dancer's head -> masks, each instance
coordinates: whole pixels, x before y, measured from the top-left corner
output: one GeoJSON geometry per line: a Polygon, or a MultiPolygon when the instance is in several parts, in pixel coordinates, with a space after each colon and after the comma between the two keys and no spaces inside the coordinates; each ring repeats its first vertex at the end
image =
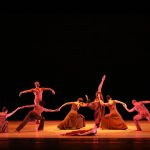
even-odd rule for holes
{"type": "Polygon", "coordinates": [[[44,107],[46,105],[45,101],[40,101],[39,104],[40,106],[44,107]]]}
{"type": "Polygon", "coordinates": [[[3,112],[7,113],[8,111],[8,109],[4,106],[3,105],[2,112],[3,112]]]}
{"type": "Polygon", "coordinates": [[[96,92],[96,98],[100,98],[99,99],[103,100],[103,96],[101,92],[96,92]]]}
{"type": "Polygon", "coordinates": [[[35,82],[34,83],[35,87],[40,87],[40,83],[37,81],[35,82]]]}
{"type": "Polygon", "coordinates": [[[106,98],[108,102],[111,98],[112,99],[110,95],[107,95],[106,98]]]}
{"type": "Polygon", "coordinates": [[[83,102],[83,97],[82,99],[81,97],[76,100],[79,102],[83,102]]]}
{"type": "Polygon", "coordinates": [[[137,102],[134,98],[132,101],[133,106],[134,104],[135,106],[136,101],[137,102]]]}

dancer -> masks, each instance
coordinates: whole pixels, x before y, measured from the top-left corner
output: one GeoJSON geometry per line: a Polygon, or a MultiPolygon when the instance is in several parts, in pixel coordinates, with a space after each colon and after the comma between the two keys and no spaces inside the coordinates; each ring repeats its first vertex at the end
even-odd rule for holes
{"type": "MultiPolygon", "coordinates": [[[[99,128],[101,121],[102,118],[104,114],[105,110],[104,105],[101,104],[101,101],[104,101],[102,91],[101,92],[103,84],[106,78],[106,76],[105,74],[102,78],[102,79],[98,87],[98,91],[96,93],[96,97],[93,102],[87,103],[87,105],[89,108],[94,110],[94,118],[95,124],[97,127],[98,128],[99,128]]],[[[88,102],[88,97],[86,94],[86,98],[88,102]]]]}
{"type": "Polygon", "coordinates": [[[146,108],[144,104],[146,104],[150,103],[150,101],[149,100],[141,101],[137,101],[134,99],[133,98],[132,103],[134,107],[132,109],[128,109],[126,104],[124,105],[125,109],[129,112],[133,112],[136,111],[139,113],[133,117],[133,119],[135,123],[137,130],[138,131],[142,131],[141,126],[140,128],[139,120],[143,119],[147,119],[150,123],[150,113],[147,108],[146,108]]]}
{"type": "Polygon", "coordinates": [[[85,95],[87,102],[88,103],[84,104],[84,107],[89,107],[89,108],[94,110],[94,124],[93,128],[85,130],[80,130],[64,133],[66,134],[61,134],[64,136],[91,136],[96,135],[101,122],[101,120],[104,114],[105,109],[103,108],[105,108],[103,104],[101,104],[101,101],[103,101],[103,96],[101,90],[106,77],[106,76],[105,74],[102,78],[102,79],[98,87],[98,91],[96,93],[96,97],[94,101],[92,102],[91,103],[87,95],[85,95]]]}
{"type": "Polygon", "coordinates": [[[44,101],[40,101],[40,102],[34,105],[28,105],[20,107],[21,109],[23,108],[27,108],[34,107],[34,109],[28,112],[28,113],[20,125],[16,128],[16,132],[19,132],[28,122],[29,121],[31,120],[29,119],[33,119],[40,120],[39,127],[38,126],[38,131],[40,131],[44,129],[44,124],[45,118],[41,115],[43,111],[44,112],[58,112],[59,110],[60,109],[55,109],[55,110],[44,108],[45,103],[44,101]]]}
{"type": "Polygon", "coordinates": [[[103,129],[111,129],[120,130],[124,130],[128,128],[125,122],[119,113],[116,106],[117,103],[122,104],[124,107],[125,103],[122,102],[117,100],[112,100],[112,99],[108,94],[106,97],[108,102],[106,103],[105,103],[101,101],[101,105],[102,104],[108,107],[110,112],[104,116],[102,120],[100,128],[101,127],[103,129]]]}
{"type": "Polygon", "coordinates": [[[3,107],[2,110],[2,112],[0,112],[0,133],[4,133],[8,132],[8,121],[6,119],[11,116],[15,113],[20,109],[22,108],[19,108],[19,107],[10,113],[8,113],[8,109],[5,107],[3,107]]]}
{"type": "Polygon", "coordinates": [[[77,101],[72,102],[68,102],[62,105],[59,109],[59,110],[63,108],[62,107],[66,106],[67,105],[72,105],[71,108],[70,112],[67,115],[64,119],[64,120],[60,122],[60,123],[57,127],[62,130],[70,129],[71,130],[79,129],[85,126],[85,120],[84,116],[78,113],[79,108],[82,107],[86,107],[86,105],[87,104],[83,103],[83,99],[82,98],[78,98],[77,101]]]}
{"type": "Polygon", "coordinates": [[[37,80],[34,84],[35,86],[36,87],[28,90],[25,90],[20,92],[19,95],[20,96],[25,93],[33,92],[35,97],[34,98],[34,104],[36,104],[40,102],[41,101],[42,101],[43,94],[42,96],[44,90],[45,91],[51,91],[53,95],[55,95],[55,91],[51,88],[40,87],[40,84],[37,80]]]}
{"type": "Polygon", "coordinates": [[[94,127],[90,129],[84,130],[78,130],[74,131],[61,134],[61,135],[66,136],[93,136],[97,134],[97,131],[98,129],[96,125],[94,125],[94,127]]]}

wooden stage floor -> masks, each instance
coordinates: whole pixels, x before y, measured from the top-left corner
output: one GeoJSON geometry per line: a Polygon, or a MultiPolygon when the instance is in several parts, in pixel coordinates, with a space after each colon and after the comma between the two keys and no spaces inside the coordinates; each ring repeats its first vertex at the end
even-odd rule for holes
{"type": "MultiPolygon", "coordinates": [[[[144,131],[136,131],[136,129],[133,121],[126,121],[128,128],[127,130],[103,130],[99,129],[97,135],[93,136],[63,136],[60,134],[65,133],[70,131],[68,130],[60,130],[56,127],[60,121],[45,121],[45,124],[44,131],[37,132],[37,127],[38,125],[33,122],[29,122],[19,133],[15,132],[15,128],[19,125],[20,121],[9,121],[9,133],[0,133],[0,150],[3,149],[29,149],[27,148],[34,149],[72,149],[70,150],[79,149],[98,149],[102,148],[107,149],[122,149],[122,150],[130,148],[131,149],[149,149],[150,147],[150,124],[146,121],[140,121],[140,124],[143,130],[144,131]]],[[[92,127],[93,127],[94,122],[92,121],[86,121],[86,127],[82,128],[83,129],[88,129],[92,127]]]]}

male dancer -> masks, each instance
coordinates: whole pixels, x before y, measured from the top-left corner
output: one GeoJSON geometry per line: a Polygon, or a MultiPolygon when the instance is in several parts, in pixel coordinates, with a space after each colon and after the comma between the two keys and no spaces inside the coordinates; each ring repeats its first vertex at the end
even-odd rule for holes
{"type": "Polygon", "coordinates": [[[150,101],[145,101],[147,100],[143,101],[139,101],[139,102],[134,99],[133,101],[132,99],[132,104],[135,106],[131,109],[128,109],[126,104],[124,104],[125,109],[129,112],[133,112],[136,111],[139,113],[133,117],[133,119],[135,123],[137,130],[137,131],[141,131],[142,130],[139,124],[139,120],[144,119],[144,118],[148,120],[150,123],[150,113],[147,108],[146,108],[144,104],[146,104],[150,103],[150,101]]]}
{"type": "Polygon", "coordinates": [[[20,109],[25,108],[35,107],[34,108],[34,109],[28,112],[28,113],[22,122],[16,129],[17,133],[18,132],[28,123],[29,120],[30,122],[30,119],[35,119],[40,120],[39,127],[38,126],[38,131],[43,130],[44,128],[44,124],[45,118],[41,115],[43,111],[44,112],[58,112],[59,110],[60,109],[55,109],[55,110],[44,108],[45,103],[44,101],[40,101],[40,102],[34,105],[28,105],[20,107],[20,109]]]}
{"type": "Polygon", "coordinates": [[[20,92],[19,95],[20,96],[25,93],[33,92],[35,97],[34,98],[34,104],[36,104],[40,102],[41,100],[42,102],[43,92],[44,91],[51,91],[53,95],[55,95],[55,91],[51,88],[40,87],[40,84],[37,80],[34,84],[35,86],[36,87],[28,90],[25,90],[20,92]]]}

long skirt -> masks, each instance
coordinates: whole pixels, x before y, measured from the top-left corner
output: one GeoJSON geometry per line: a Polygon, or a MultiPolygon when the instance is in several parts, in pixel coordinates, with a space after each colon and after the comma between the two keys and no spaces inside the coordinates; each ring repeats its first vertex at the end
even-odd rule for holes
{"type": "Polygon", "coordinates": [[[113,113],[106,114],[102,119],[101,126],[99,126],[103,129],[107,129],[120,130],[124,130],[128,128],[125,122],[119,113],[115,112],[111,112],[113,113]]]}
{"type": "Polygon", "coordinates": [[[60,123],[57,127],[62,130],[68,130],[66,129],[70,130],[81,129],[79,128],[85,127],[85,117],[77,112],[78,111],[73,111],[71,110],[67,115],[64,120],[60,122],[60,123]]]}

